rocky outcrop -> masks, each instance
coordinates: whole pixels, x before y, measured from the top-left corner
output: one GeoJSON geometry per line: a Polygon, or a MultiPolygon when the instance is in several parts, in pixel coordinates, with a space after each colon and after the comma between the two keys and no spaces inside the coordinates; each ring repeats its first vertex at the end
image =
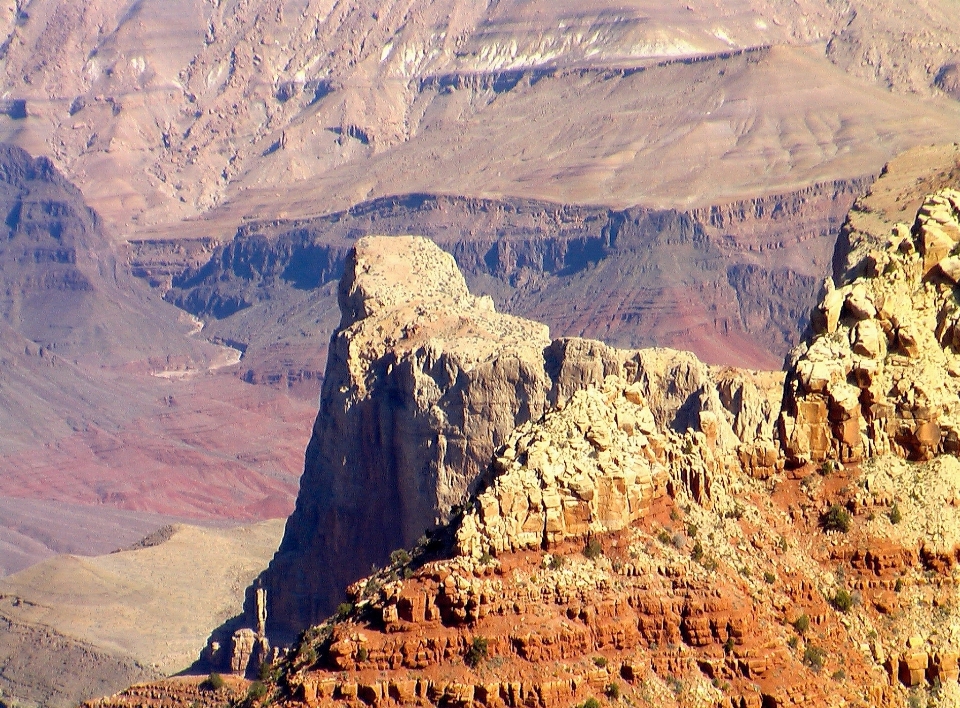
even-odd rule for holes
{"type": "MultiPolygon", "coordinates": [[[[647,401],[643,409],[630,402],[636,422],[627,422],[627,407],[618,414],[638,437],[653,418],[659,430],[693,434],[690,450],[716,446],[721,452],[687,468],[678,478],[701,498],[709,497],[714,472],[723,468],[724,460],[741,455],[754,461],[759,474],[780,464],[767,426],[758,423],[766,414],[765,403],[778,382],[728,370],[723,373],[730,409],[724,407],[712,370],[690,354],[668,350],[620,351],[590,340],[564,339],[551,342],[545,326],[496,312],[490,299],[471,295],[452,257],[422,237],[362,238],[350,255],[338,295],[343,318],[331,344],[320,409],[308,449],[298,502],[277,555],[262,580],[267,606],[266,632],[275,643],[288,644],[300,630],[330,614],[341,600],[343,589],[375,564],[385,563],[392,549],[413,546],[425,532],[445,522],[484,480],[495,450],[503,446],[516,426],[539,419],[552,405],[561,405],[591,385],[602,386],[607,376],[621,377],[634,399],[647,401]]],[[[619,435],[619,423],[607,431],[619,435]]]]}
{"type": "Polygon", "coordinates": [[[925,460],[944,452],[960,452],[960,325],[960,313],[955,298],[960,230],[960,193],[947,188],[929,197],[921,207],[913,225],[896,224],[885,242],[875,244],[852,273],[863,273],[836,288],[829,279],[814,319],[815,338],[802,348],[792,366],[782,420],[783,440],[788,457],[796,463],[827,460],[856,461],[890,452],[910,459],[925,460]]]}

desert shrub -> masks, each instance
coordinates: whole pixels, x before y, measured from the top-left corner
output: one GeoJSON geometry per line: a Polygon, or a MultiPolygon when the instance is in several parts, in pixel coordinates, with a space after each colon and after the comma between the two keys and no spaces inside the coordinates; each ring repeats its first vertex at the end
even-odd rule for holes
{"type": "Polygon", "coordinates": [[[605,668],[608,664],[608,660],[606,657],[598,656],[593,658],[593,664],[599,668],[605,668]]]}
{"type": "Polygon", "coordinates": [[[895,581],[894,591],[898,593],[902,591],[904,587],[904,582],[902,578],[897,578],[896,583],[895,581]]]}
{"type": "Polygon", "coordinates": [[[805,648],[803,657],[803,661],[816,671],[820,671],[824,666],[827,654],[825,650],[809,643],[805,648]]]}
{"type": "Polygon", "coordinates": [[[478,562],[482,565],[489,565],[493,562],[494,558],[489,551],[484,551],[480,557],[478,562]]]}
{"type": "Polygon", "coordinates": [[[765,571],[763,575],[764,581],[768,584],[773,584],[776,580],[776,576],[773,572],[769,571],[765,571]]]}
{"type": "Polygon", "coordinates": [[[851,525],[851,515],[849,511],[841,505],[835,504],[824,514],[821,520],[822,525],[825,530],[835,530],[845,533],[849,532],[851,525]]]}
{"type": "Polygon", "coordinates": [[[268,691],[267,687],[263,682],[258,680],[253,682],[250,686],[247,693],[247,699],[248,703],[260,700],[265,697],[268,691]]]}
{"type": "Polygon", "coordinates": [[[354,604],[347,602],[343,602],[338,605],[336,613],[338,617],[344,618],[348,616],[352,613],[354,609],[354,604]]]}
{"type": "Polygon", "coordinates": [[[670,544],[671,538],[669,532],[662,528],[657,534],[657,538],[662,544],[666,545],[670,544]]]}
{"type": "Polygon", "coordinates": [[[694,545],[691,554],[691,558],[695,561],[700,562],[704,557],[704,550],[701,541],[697,540],[694,545]]]}
{"type": "Polygon", "coordinates": [[[599,540],[594,537],[591,537],[586,544],[583,550],[583,555],[590,560],[594,560],[598,558],[603,554],[603,550],[599,540]]]}
{"type": "Polygon", "coordinates": [[[473,640],[469,649],[464,659],[465,663],[472,668],[476,667],[488,657],[488,639],[477,635],[473,640]]]}
{"type": "Polygon", "coordinates": [[[834,672],[831,676],[833,680],[838,681],[842,681],[846,678],[846,674],[843,669],[839,669],[834,672]]]}
{"type": "Polygon", "coordinates": [[[724,514],[724,518],[736,520],[740,520],[744,514],[744,508],[738,501],[732,509],[727,510],[724,514]]]}
{"type": "Polygon", "coordinates": [[[792,649],[796,649],[799,644],[799,636],[794,635],[789,638],[787,642],[788,646],[792,649]]]}
{"type": "Polygon", "coordinates": [[[679,550],[685,546],[686,542],[686,538],[683,534],[677,533],[672,536],[670,540],[671,544],[679,550]]]}
{"type": "Polygon", "coordinates": [[[895,525],[900,523],[902,520],[902,513],[897,504],[894,504],[888,513],[888,517],[891,523],[895,525]]]}
{"type": "Polygon", "coordinates": [[[852,607],[854,603],[853,597],[849,591],[844,588],[839,588],[831,600],[831,604],[838,610],[844,612],[848,612],[852,607]]]}
{"type": "Polygon", "coordinates": [[[690,523],[687,527],[687,534],[690,538],[694,538],[697,536],[699,529],[697,524],[690,523]]]}
{"type": "Polygon", "coordinates": [[[396,549],[390,555],[390,560],[393,565],[404,565],[410,562],[411,557],[407,551],[403,549],[396,549]]]}
{"type": "Polygon", "coordinates": [[[212,672],[201,684],[201,688],[205,690],[216,691],[220,690],[225,687],[226,683],[222,676],[218,673],[212,672]]]}
{"type": "Polygon", "coordinates": [[[361,647],[357,652],[357,662],[364,662],[368,659],[369,655],[368,651],[365,647],[361,647]]]}
{"type": "Polygon", "coordinates": [[[582,708],[601,708],[601,704],[600,704],[599,700],[594,697],[590,697],[582,704],[582,708]]]}
{"type": "Polygon", "coordinates": [[[621,695],[621,690],[619,684],[615,682],[611,682],[607,687],[606,692],[606,696],[611,700],[618,700],[621,695]]]}
{"type": "Polygon", "coordinates": [[[728,636],[728,637],[724,644],[724,651],[728,654],[732,653],[735,647],[735,642],[732,636],[728,636]]]}
{"type": "Polygon", "coordinates": [[[819,468],[819,472],[822,476],[826,476],[834,472],[836,469],[834,462],[830,460],[825,460],[819,468]]]}
{"type": "Polygon", "coordinates": [[[809,630],[810,624],[810,620],[807,614],[802,614],[793,622],[793,626],[796,631],[800,634],[805,634],[809,630]]]}
{"type": "Polygon", "coordinates": [[[264,661],[260,666],[258,670],[258,679],[262,681],[267,681],[271,678],[271,674],[273,670],[273,665],[268,661],[264,661]]]}
{"type": "Polygon", "coordinates": [[[547,568],[551,570],[559,570],[564,567],[566,560],[564,556],[553,554],[547,564],[547,568]]]}

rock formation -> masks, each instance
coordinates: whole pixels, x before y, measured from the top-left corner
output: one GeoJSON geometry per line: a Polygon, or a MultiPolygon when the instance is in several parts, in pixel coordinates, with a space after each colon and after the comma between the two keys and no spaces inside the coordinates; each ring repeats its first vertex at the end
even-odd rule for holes
{"type": "MultiPolygon", "coordinates": [[[[280,550],[261,582],[267,594],[267,634],[282,645],[291,641],[302,628],[327,616],[339,603],[344,587],[363,575],[372,564],[383,564],[392,550],[415,545],[424,532],[451,519],[451,510],[469,499],[489,467],[492,456],[518,425],[539,419],[550,406],[564,403],[577,392],[614,374],[633,384],[631,396],[641,396],[649,403],[643,418],[682,433],[691,428],[732,455],[741,454],[755,461],[757,469],[777,467],[770,427],[756,426],[769,390],[780,387],[776,379],[761,380],[727,371],[728,411],[709,368],[687,353],[664,350],[620,351],[590,340],[562,339],[551,343],[545,326],[496,312],[489,298],[472,297],[452,258],[426,239],[413,237],[362,238],[349,256],[338,296],[343,318],[332,340],[319,413],[308,450],[299,499],[280,550]],[[746,434],[744,443],[736,436],[735,428],[746,434]]],[[[693,469],[690,482],[706,489],[711,482],[693,469]]]]}
{"type": "Polygon", "coordinates": [[[958,247],[960,240],[960,192],[947,188],[925,199],[912,226],[897,223],[884,241],[874,243],[861,262],[850,271],[856,276],[836,287],[828,280],[814,320],[815,338],[799,352],[789,378],[782,430],[786,453],[794,463],[832,459],[850,463],[889,452],[915,460],[925,460],[942,453],[960,452],[960,326],[960,314],[953,289],[960,278],[958,247]]]}
{"type": "MultiPolygon", "coordinates": [[[[530,413],[488,448],[489,469],[477,462],[452,508],[430,491],[431,512],[443,520],[406,550],[396,550],[368,575],[350,584],[334,615],[305,629],[248,696],[252,703],[289,706],[398,705],[562,708],[595,700],[601,705],[749,707],[955,705],[960,701],[960,618],[956,576],[960,561],[960,463],[949,447],[956,390],[951,382],[954,248],[942,236],[957,233],[960,194],[945,189],[922,200],[914,226],[859,230],[852,216],[838,284],[826,284],[809,339],[790,364],[785,386],[779,374],[708,368],[689,355],[667,350],[620,351],[585,339],[546,341],[546,332],[528,348],[541,414],[530,413]]],[[[502,317],[467,294],[446,256],[422,238],[360,240],[340,293],[344,317],[332,350],[341,351],[340,393],[363,403],[383,394],[377,386],[419,351],[439,346],[429,338],[403,344],[397,328],[423,334],[428,323],[466,311],[490,332],[502,317]],[[416,320],[400,279],[432,273],[416,320]]],[[[302,589],[295,568],[314,559],[291,552],[260,579],[256,597],[302,589]]],[[[461,338],[477,351],[476,330],[459,320],[442,351],[458,353],[461,338]]],[[[302,495],[286,536],[308,535],[290,526],[316,516],[314,500],[302,495]]],[[[443,401],[447,388],[428,399],[412,384],[392,401],[443,401]]],[[[144,695],[139,689],[100,704],[119,707],[144,695]]],[[[428,366],[407,375],[422,386],[428,366]]],[[[466,372],[444,369],[455,382],[481,367],[466,372]]],[[[348,469],[328,467],[328,484],[348,469]]],[[[453,404],[434,419],[454,420],[453,404]]],[[[500,353],[521,347],[515,338],[500,353]]]]}

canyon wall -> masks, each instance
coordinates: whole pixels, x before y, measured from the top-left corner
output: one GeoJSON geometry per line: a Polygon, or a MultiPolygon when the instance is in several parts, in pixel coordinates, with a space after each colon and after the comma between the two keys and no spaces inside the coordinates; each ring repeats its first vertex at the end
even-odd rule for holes
{"type": "Polygon", "coordinates": [[[193,252],[177,240],[168,241],[166,250],[155,240],[133,252],[136,272],[171,286],[165,297],[207,321],[207,334],[246,349],[240,374],[245,380],[295,386],[322,378],[326,344],[337,322],[334,286],[351,245],[362,235],[415,233],[428,236],[455,257],[473,292],[491,295],[500,310],[546,323],[557,336],[587,336],[621,347],[670,346],[692,350],[707,362],[778,369],[789,348],[796,344],[813,306],[820,274],[827,269],[836,234],[853,199],[865,189],[866,179],[821,184],[786,194],[684,212],[638,208],[618,210],[522,200],[492,200],[421,194],[378,199],[328,216],[299,221],[256,222],[242,226],[233,240],[216,248],[205,265],[189,269],[183,259],[193,252]]]}
{"type": "Polygon", "coordinates": [[[490,298],[471,295],[452,258],[429,241],[418,237],[361,238],[349,254],[338,294],[342,320],[332,339],[319,411],[309,447],[297,505],[275,559],[256,585],[266,591],[266,633],[274,643],[289,644],[303,628],[331,614],[342,599],[343,589],[375,565],[386,563],[392,550],[424,543],[423,533],[448,521],[486,478],[493,454],[520,423],[539,419],[550,406],[562,405],[574,393],[611,375],[623,376],[648,400],[650,414],[664,427],[700,431],[739,446],[736,429],[750,442],[741,452],[773,467],[777,460],[763,452],[772,449],[772,427],[766,423],[778,408],[779,379],[714,374],[692,354],[660,349],[637,351],[616,350],[594,340],[562,339],[551,342],[546,326],[496,312],[490,298]]]}

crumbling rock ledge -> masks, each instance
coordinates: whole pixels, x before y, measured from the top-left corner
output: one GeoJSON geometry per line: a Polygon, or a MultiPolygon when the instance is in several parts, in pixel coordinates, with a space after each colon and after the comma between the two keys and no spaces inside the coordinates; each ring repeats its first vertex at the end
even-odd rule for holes
{"type": "MultiPolygon", "coordinates": [[[[658,426],[682,433],[689,429],[717,442],[732,455],[751,461],[761,475],[780,464],[774,448],[769,409],[778,410],[779,380],[727,369],[715,372],[688,353],[662,349],[623,352],[590,340],[566,339],[551,342],[546,326],[496,312],[490,299],[471,296],[452,258],[423,237],[363,237],[350,253],[338,295],[343,320],[332,338],[318,415],[307,451],[299,498],[278,553],[257,584],[266,592],[266,632],[274,643],[287,644],[304,628],[328,616],[340,601],[345,587],[366,573],[372,564],[383,564],[393,549],[413,546],[424,532],[451,519],[451,511],[476,491],[492,459],[517,426],[541,418],[547,410],[611,375],[621,377],[645,402],[658,426]]],[[[249,627],[254,625],[255,609],[251,606],[249,627]]],[[[706,491],[710,482],[697,483],[706,491]]]]}

